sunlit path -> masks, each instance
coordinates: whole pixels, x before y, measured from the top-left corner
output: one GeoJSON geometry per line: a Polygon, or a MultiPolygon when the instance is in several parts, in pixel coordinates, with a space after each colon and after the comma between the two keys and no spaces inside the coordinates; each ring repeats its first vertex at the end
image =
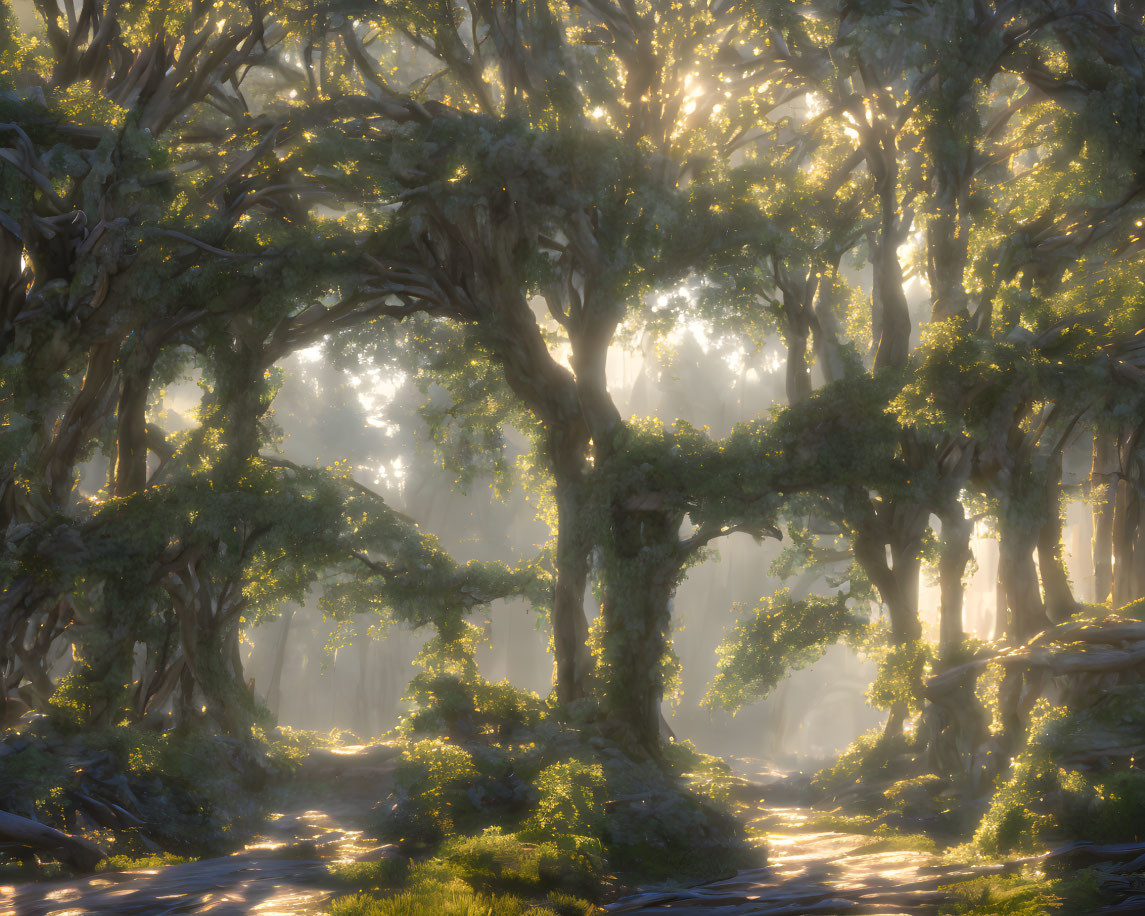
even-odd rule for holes
{"type": "Polygon", "coordinates": [[[330,885],[327,865],[369,860],[393,854],[393,848],[368,841],[362,828],[377,803],[389,793],[396,751],[385,744],[314,751],[302,767],[307,792],[291,808],[271,815],[262,833],[254,837],[237,854],[171,866],[100,874],[82,879],[0,887],[0,916],[175,916],[179,914],[210,914],[214,916],[311,916],[322,912],[325,904],[338,890],[330,885]]]}
{"type": "Polygon", "coordinates": [[[700,886],[662,892],[649,892],[623,898],[604,908],[610,913],[685,916],[787,916],[845,913],[889,915],[934,913],[949,896],[942,888],[989,873],[1006,870],[1004,865],[973,869],[939,863],[935,854],[909,850],[863,852],[874,845],[870,836],[810,830],[805,826],[813,812],[806,808],[758,806],[748,825],[755,840],[768,846],[768,866],[739,872],[736,876],[700,886]]]}

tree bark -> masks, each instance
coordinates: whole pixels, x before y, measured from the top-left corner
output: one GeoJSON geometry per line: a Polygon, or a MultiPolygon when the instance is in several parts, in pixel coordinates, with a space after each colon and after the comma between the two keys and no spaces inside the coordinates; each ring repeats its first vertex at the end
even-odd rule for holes
{"type": "Polygon", "coordinates": [[[789,328],[787,335],[787,343],[788,355],[786,367],[786,379],[785,383],[788,405],[796,405],[807,399],[812,391],[810,369],[807,360],[807,346],[808,340],[806,334],[802,335],[789,328]]]}
{"type": "Polygon", "coordinates": [[[1113,575],[1113,526],[1116,491],[1113,479],[1117,459],[1115,437],[1111,434],[1099,430],[1094,436],[1090,479],[1089,483],[1093,506],[1092,510],[1093,524],[1092,553],[1095,581],[1093,601],[1103,603],[1111,598],[1113,575]]]}
{"type": "MultiPolygon", "coordinates": [[[[920,517],[924,518],[918,506],[892,505],[882,507],[882,512],[889,516],[890,524],[885,526],[873,511],[866,523],[858,529],[852,543],[854,555],[877,590],[887,610],[893,646],[902,646],[921,639],[922,633],[918,609],[921,540],[925,522],[919,523],[920,517]],[[887,556],[889,546],[890,562],[887,556]]],[[[898,737],[901,733],[909,712],[905,705],[897,704],[891,709],[884,731],[884,738],[898,737]]],[[[921,680],[910,687],[916,696],[921,696],[921,680]]]]}
{"type": "Polygon", "coordinates": [[[606,547],[604,600],[602,604],[606,703],[606,712],[623,743],[656,755],[660,747],[663,670],[671,621],[671,600],[682,571],[678,532],[682,519],[678,513],[659,510],[628,510],[615,506],[610,542],[606,547]]]}
{"type": "Polygon", "coordinates": [[[557,478],[556,495],[558,511],[557,550],[552,612],[555,677],[558,702],[566,704],[585,696],[593,662],[588,647],[588,624],[584,609],[589,563],[588,550],[581,527],[581,502],[583,498],[583,484],[562,477],[557,478]]]}
{"type": "Polygon", "coordinates": [[[916,506],[900,506],[888,507],[891,518],[897,521],[887,536],[880,521],[873,516],[857,530],[853,543],[854,555],[877,590],[887,610],[893,638],[896,645],[920,639],[922,634],[918,611],[918,589],[921,564],[920,556],[923,528],[917,520],[922,511],[916,506]],[[886,554],[890,546],[890,561],[886,554]]]}
{"type": "Polygon", "coordinates": [[[281,685],[291,627],[296,608],[292,605],[283,614],[279,637],[276,646],[266,694],[266,705],[273,716],[279,717],[281,701],[281,685]]]}
{"type": "Polygon", "coordinates": [[[1049,625],[1042,599],[1033,555],[1037,540],[1038,530],[1007,523],[1000,524],[999,573],[1007,611],[1006,636],[1017,645],[1023,643],[1049,625]]]}
{"type": "Polygon", "coordinates": [[[38,822],[4,811],[0,811],[0,839],[28,846],[49,853],[73,868],[85,872],[94,870],[99,862],[107,858],[107,854],[101,847],[82,837],[69,835],[38,822]]]}
{"type": "Polygon", "coordinates": [[[1118,449],[1120,472],[1117,483],[1113,525],[1113,582],[1112,586],[1113,608],[1118,609],[1140,597],[1137,586],[1139,577],[1134,555],[1137,550],[1141,517],[1142,466],[1137,451],[1145,426],[1126,426],[1121,431],[1118,441],[1118,449]]]}
{"type": "Polygon", "coordinates": [[[1062,554],[1062,524],[1060,512],[1060,486],[1062,462],[1062,455],[1059,451],[1046,473],[1044,518],[1038,533],[1037,552],[1039,569],[1045,597],[1045,612],[1049,621],[1056,623],[1069,619],[1077,610],[1079,604],[1074,597],[1062,554]]]}
{"type": "Polygon", "coordinates": [[[147,480],[147,440],[146,411],[150,385],[150,364],[142,369],[125,375],[122,384],[117,413],[115,474],[114,496],[125,497],[144,490],[147,480]]]}
{"type": "Polygon", "coordinates": [[[961,503],[955,498],[942,511],[939,516],[942,524],[942,542],[939,563],[940,597],[940,618],[939,651],[941,657],[948,657],[960,648],[965,638],[963,619],[964,590],[962,581],[967,565],[971,561],[970,539],[974,525],[967,519],[961,503]]]}

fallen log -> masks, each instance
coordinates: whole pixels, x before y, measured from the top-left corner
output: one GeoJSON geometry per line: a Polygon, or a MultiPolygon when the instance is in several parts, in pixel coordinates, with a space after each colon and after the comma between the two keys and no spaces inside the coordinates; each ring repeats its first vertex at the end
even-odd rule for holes
{"type": "Polygon", "coordinates": [[[1078,841],[1054,850],[1047,854],[1043,861],[1048,865],[1064,863],[1068,863],[1073,866],[1080,861],[1100,862],[1105,861],[1124,861],[1134,859],[1145,854],[1145,843],[1140,842],[1104,845],[1096,844],[1086,841],[1078,841]]]}
{"type": "Polygon", "coordinates": [[[966,683],[992,663],[1010,667],[1043,669],[1052,676],[1074,676],[1082,674],[1114,674],[1137,668],[1145,668],[1145,645],[1138,643],[1129,644],[1124,648],[1090,648],[1103,643],[1092,635],[1086,641],[1087,648],[1076,646],[1060,646],[1051,648],[1045,645],[1029,645],[1004,650],[991,655],[984,655],[928,678],[923,686],[925,696],[933,702],[941,702],[953,689],[966,683]]]}
{"type": "Polygon", "coordinates": [[[72,836],[33,820],[0,810],[0,839],[21,844],[46,853],[79,871],[92,871],[100,861],[107,858],[107,853],[95,843],[81,837],[72,836]]]}
{"type": "Polygon", "coordinates": [[[1082,642],[1115,645],[1124,642],[1135,642],[1145,640],[1145,623],[1135,621],[1114,620],[1107,622],[1098,622],[1086,621],[1060,625],[1039,634],[1029,641],[1031,645],[1066,644],[1073,642],[1082,642]]]}

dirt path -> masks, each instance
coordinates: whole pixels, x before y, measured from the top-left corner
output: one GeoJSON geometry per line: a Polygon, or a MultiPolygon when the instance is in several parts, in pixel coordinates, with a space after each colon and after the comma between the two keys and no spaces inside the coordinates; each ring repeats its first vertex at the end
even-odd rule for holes
{"type": "Polygon", "coordinates": [[[395,854],[393,847],[378,846],[363,837],[363,829],[375,805],[389,794],[397,752],[385,744],[314,752],[305,762],[301,775],[313,780],[319,792],[271,817],[261,835],[254,838],[237,854],[178,865],[122,872],[103,872],[86,878],[0,888],[0,916],[175,916],[179,914],[210,914],[214,916],[314,916],[337,890],[328,885],[326,866],[334,862],[364,861],[395,854]]]}
{"type": "MultiPolygon", "coordinates": [[[[263,832],[237,854],[179,865],[122,872],[109,872],[67,881],[0,887],[0,916],[175,916],[179,914],[211,914],[215,916],[316,916],[338,891],[328,880],[327,865],[337,862],[365,861],[397,854],[393,847],[373,845],[363,833],[375,807],[390,791],[397,752],[386,745],[315,752],[304,765],[306,799],[271,816],[263,832]]],[[[809,809],[760,802],[745,809],[750,835],[768,847],[768,865],[698,887],[632,895],[604,907],[609,913],[654,916],[805,916],[833,913],[878,914],[933,914],[947,895],[938,888],[1003,868],[971,869],[939,864],[934,854],[910,851],[871,852],[872,837],[808,829],[809,809]]]]}
{"type": "Polygon", "coordinates": [[[866,852],[874,837],[810,830],[805,826],[811,812],[801,807],[775,807],[759,804],[749,822],[750,834],[768,847],[768,866],[739,872],[735,877],[696,887],[667,892],[653,892],[625,897],[604,908],[610,913],[639,916],[805,916],[840,913],[891,916],[938,913],[938,905],[949,898],[939,888],[1005,868],[972,869],[939,864],[934,854],[912,851],[866,852]]]}

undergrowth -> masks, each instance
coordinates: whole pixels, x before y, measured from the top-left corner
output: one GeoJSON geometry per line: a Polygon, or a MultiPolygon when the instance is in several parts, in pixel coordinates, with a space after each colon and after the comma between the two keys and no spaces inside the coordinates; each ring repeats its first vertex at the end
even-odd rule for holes
{"type": "Polygon", "coordinates": [[[1100,843],[1137,842],[1145,838],[1145,772],[1133,766],[1133,759],[1108,758],[1103,768],[1091,769],[1092,762],[1083,756],[1093,747],[1106,747],[1117,741],[1108,736],[1128,733],[1138,735],[1145,731],[1145,685],[1130,685],[1106,689],[1096,700],[1076,708],[1054,707],[1041,700],[1031,722],[1029,742],[1015,760],[1007,778],[1001,783],[975,836],[975,845],[984,854],[997,855],[1037,851],[1072,838],[1100,843]]]}
{"type": "Polygon", "coordinates": [[[639,757],[617,745],[590,722],[567,720],[559,710],[507,685],[447,684],[447,675],[415,681],[418,711],[403,723],[393,803],[375,827],[379,838],[396,844],[413,863],[405,873],[398,866],[376,863],[333,870],[338,879],[358,892],[337,901],[331,912],[340,916],[448,914],[582,916],[612,890],[651,882],[673,884],[725,876],[760,861],[731,812],[729,789],[734,780],[727,765],[683,742],[666,745],[657,759],[639,757]]]}

